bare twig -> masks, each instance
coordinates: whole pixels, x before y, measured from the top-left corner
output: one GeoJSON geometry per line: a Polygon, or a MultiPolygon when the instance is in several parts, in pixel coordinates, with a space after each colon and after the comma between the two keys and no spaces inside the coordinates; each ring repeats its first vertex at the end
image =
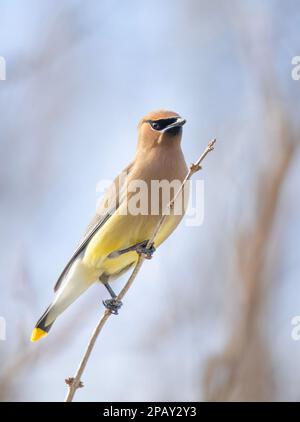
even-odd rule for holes
{"type": "MultiPolygon", "coordinates": [[[[91,336],[82,359],[74,377],[67,378],[65,381],[68,386],[68,391],[64,402],[71,402],[73,399],[77,389],[83,387],[83,383],[81,382],[81,378],[97,339],[104,325],[112,313],[109,309],[106,309],[103,314],[98,323],[91,336]]],[[[201,170],[201,164],[202,162],[209,152],[213,150],[216,139],[213,139],[208,145],[202,154],[196,162],[196,163],[191,164],[188,172],[179,189],[172,199],[167,205],[146,246],[146,250],[151,248],[159,231],[169,214],[169,210],[173,208],[175,201],[182,192],[186,184],[193,174],[201,170]]],[[[116,298],[117,301],[121,301],[131,286],[139,272],[143,263],[146,258],[146,254],[139,254],[137,262],[128,280],[116,298]]]]}

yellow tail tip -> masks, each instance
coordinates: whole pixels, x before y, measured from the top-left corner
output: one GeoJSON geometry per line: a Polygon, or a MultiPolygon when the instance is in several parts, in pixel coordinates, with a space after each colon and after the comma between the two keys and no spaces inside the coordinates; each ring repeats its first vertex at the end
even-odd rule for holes
{"type": "Polygon", "coordinates": [[[35,342],[37,341],[43,337],[47,335],[47,332],[39,328],[34,328],[34,330],[32,332],[31,338],[31,342],[35,342]]]}

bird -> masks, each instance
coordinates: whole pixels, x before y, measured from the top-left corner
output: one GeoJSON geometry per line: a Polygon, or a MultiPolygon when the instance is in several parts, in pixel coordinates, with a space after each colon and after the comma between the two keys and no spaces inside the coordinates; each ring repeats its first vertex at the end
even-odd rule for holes
{"type": "Polygon", "coordinates": [[[150,258],[158,246],[168,238],[178,225],[184,216],[188,199],[188,189],[184,189],[183,199],[177,197],[173,209],[164,221],[150,248],[147,244],[153,233],[169,200],[175,198],[175,187],[169,196],[158,190],[154,196],[152,186],[154,181],[161,183],[165,181],[171,184],[176,180],[181,185],[185,178],[188,170],[181,147],[182,127],[187,121],[177,113],[167,110],[157,110],[149,113],[140,120],[138,127],[138,141],[135,155],[132,161],[111,184],[99,205],[94,216],[78,246],[63,270],[54,287],[55,296],[53,300],[36,324],[31,336],[31,341],[35,342],[47,335],[56,319],[82,294],[93,284],[97,282],[103,283],[110,295],[110,299],[103,301],[104,306],[116,315],[123,303],[117,300],[117,296],[111,287],[110,282],[122,275],[136,264],[139,254],[144,253],[146,258],[150,258]],[[141,210],[139,207],[142,201],[140,196],[136,199],[136,190],[127,188],[138,183],[146,189],[145,199],[151,204],[151,209],[141,210]],[[179,212],[175,213],[176,204],[180,204],[179,212]],[[129,209],[130,201],[136,206],[129,209]],[[153,207],[157,211],[151,213],[153,207]]]}

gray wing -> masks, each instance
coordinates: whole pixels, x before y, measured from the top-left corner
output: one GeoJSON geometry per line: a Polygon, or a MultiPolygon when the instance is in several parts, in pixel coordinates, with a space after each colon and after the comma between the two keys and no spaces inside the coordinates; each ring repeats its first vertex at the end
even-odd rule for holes
{"type": "MultiPolygon", "coordinates": [[[[58,290],[64,278],[68,272],[74,262],[85,250],[90,241],[98,230],[103,226],[119,207],[123,201],[125,196],[124,195],[125,179],[121,180],[117,177],[112,184],[104,197],[99,209],[88,226],[86,231],[79,245],[67,263],[61,274],[55,284],[54,289],[55,293],[58,290]],[[110,209],[108,206],[111,202],[113,205],[110,209]],[[105,208],[105,213],[102,212],[105,208]]],[[[133,164],[132,163],[126,167],[123,172],[128,174],[133,164]]]]}

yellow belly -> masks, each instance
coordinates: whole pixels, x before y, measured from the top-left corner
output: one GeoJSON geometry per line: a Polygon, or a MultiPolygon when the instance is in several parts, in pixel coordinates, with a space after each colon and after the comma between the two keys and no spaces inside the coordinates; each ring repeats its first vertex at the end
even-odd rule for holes
{"type": "MultiPolygon", "coordinates": [[[[104,272],[109,275],[116,275],[132,264],[136,262],[137,258],[137,253],[133,251],[123,254],[115,258],[108,258],[108,255],[115,251],[124,249],[149,239],[152,235],[154,229],[160,217],[158,216],[144,216],[122,215],[115,213],[95,235],[91,240],[84,254],[83,261],[88,267],[98,269],[100,274],[104,272]]],[[[181,216],[169,216],[161,228],[154,242],[155,247],[158,247],[172,232],[181,220],[181,216]]]]}

